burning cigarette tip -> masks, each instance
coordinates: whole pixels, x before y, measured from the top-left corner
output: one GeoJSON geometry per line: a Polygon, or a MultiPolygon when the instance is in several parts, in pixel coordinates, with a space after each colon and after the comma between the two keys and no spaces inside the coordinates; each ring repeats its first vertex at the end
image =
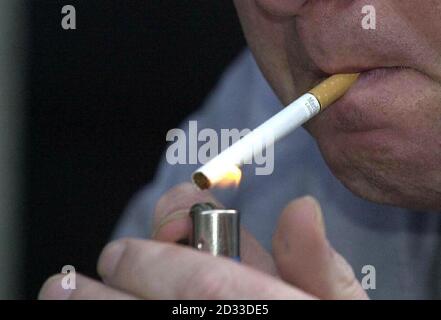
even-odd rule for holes
{"type": "Polygon", "coordinates": [[[238,166],[232,165],[228,166],[226,164],[220,167],[212,167],[207,170],[199,170],[193,173],[192,178],[193,183],[200,189],[203,190],[209,189],[213,187],[227,188],[230,187],[238,187],[241,179],[242,172],[238,166]]]}
{"type": "Polygon", "coordinates": [[[205,190],[210,188],[211,184],[208,178],[201,172],[195,172],[192,176],[192,180],[197,187],[202,190],[205,190]]]}

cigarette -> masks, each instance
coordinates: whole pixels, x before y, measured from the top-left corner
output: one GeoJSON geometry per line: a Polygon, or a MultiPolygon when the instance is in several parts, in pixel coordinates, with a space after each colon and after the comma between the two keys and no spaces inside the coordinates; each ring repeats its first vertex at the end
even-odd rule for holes
{"type": "Polygon", "coordinates": [[[266,147],[276,142],[314,117],[345,94],[358,78],[360,74],[339,74],[331,76],[290,104],[281,111],[266,121],[258,127],[205,164],[193,173],[192,178],[195,185],[201,189],[208,189],[219,184],[240,179],[241,173],[239,167],[245,163],[249,163],[255,153],[260,152],[266,147]]]}

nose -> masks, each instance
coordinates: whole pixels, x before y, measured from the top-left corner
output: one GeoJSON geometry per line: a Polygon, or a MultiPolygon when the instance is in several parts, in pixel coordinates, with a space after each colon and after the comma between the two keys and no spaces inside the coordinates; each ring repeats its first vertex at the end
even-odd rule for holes
{"type": "Polygon", "coordinates": [[[257,4],[263,9],[271,14],[284,17],[289,16],[293,16],[297,15],[299,11],[302,7],[308,0],[256,0],[257,4]]]}

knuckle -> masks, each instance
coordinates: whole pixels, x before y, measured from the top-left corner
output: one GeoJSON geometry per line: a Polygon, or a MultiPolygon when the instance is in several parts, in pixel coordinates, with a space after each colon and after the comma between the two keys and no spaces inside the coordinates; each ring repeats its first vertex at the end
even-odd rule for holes
{"type": "Polygon", "coordinates": [[[338,280],[339,286],[338,291],[338,296],[343,299],[361,299],[366,297],[366,295],[360,284],[355,276],[354,272],[352,268],[346,261],[343,257],[337,254],[338,263],[340,264],[341,268],[340,276],[338,280]]]}
{"type": "Polygon", "coordinates": [[[131,252],[138,252],[140,245],[138,240],[131,238],[123,238],[114,241],[108,244],[102,251],[98,259],[97,268],[98,273],[104,278],[108,279],[115,278],[121,273],[121,268],[131,264],[136,256],[131,252]]]}
{"type": "Polygon", "coordinates": [[[167,192],[160,197],[156,204],[154,211],[154,216],[155,220],[157,220],[161,218],[161,214],[165,211],[165,209],[168,204],[170,198],[169,196],[169,192],[167,192]]]}
{"type": "Polygon", "coordinates": [[[207,265],[207,266],[198,270],[189,277],[183,289],[182,295],[184,299],[203,299],[214,300],[225,299],[227,296],[227,292],[230,288],[231,280],[231,275],[223,269],[207,265]]]}
{"type": "Polygon", "coordinates": [[[176,186],[169,190],[160,197],[156,204],[154,212],[154,217],[156,222],[163,218],[164,215],[167,214],[176,202],[176,198],[180,195],[184,196],[189,193],[190,190],[193,190],[190,183],[183,183],[176,186]]]}
{"type": "Polygon", "coordinates": [[[353,273],[351,274],[345,275],[340,278],[340,291],[342,296],[346,298],[350,298],[355,296],[358,290],[358,284],[353,273]]]}

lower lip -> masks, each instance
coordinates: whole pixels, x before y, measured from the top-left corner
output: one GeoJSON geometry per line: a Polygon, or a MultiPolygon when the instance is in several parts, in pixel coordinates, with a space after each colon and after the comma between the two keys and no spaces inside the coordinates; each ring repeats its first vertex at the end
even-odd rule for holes
{"type": "Polygon", "coordinates": [[[395,68],[381,68],[369,70],[361,73],[359,78],[352,88],[339,100],[329,108],[329,114],[332,118],[331,120],[335,127],[340,131],[348,131],[353,132],[374,130],[383,128],[387,125],[384,118],[381,116],[381,112],[367,112],[374,105],[380,107],[391,102],[395,97],[388,93],[399,75],[409,70],[407,68],[397,67],[395,68]],[[378,103],[374,103],[373,100],[378,100],[378,103]]]}
{"type": "Polygon", "coordinates": [[[398,73],[409,70],[409,68],[401,67],[390,67],[388,68],[382,68],[372,69],[361,73],[358,81],[361,82],[370,82],[382,80],[387,78],[398,73]]]}

